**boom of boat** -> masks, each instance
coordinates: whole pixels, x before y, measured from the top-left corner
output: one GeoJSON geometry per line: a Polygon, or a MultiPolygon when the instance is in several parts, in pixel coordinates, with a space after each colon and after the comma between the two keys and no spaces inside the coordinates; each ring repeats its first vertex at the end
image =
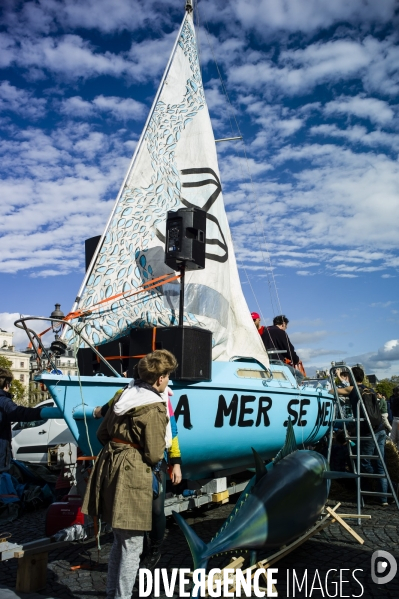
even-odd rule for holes
{"type": "MultiPolygon", "coordinates": [[[[280,362],[270,363],[259,334],[253,324],[241,287],[230,232],[223,201],[215,143],[201,76],[191,5],[188,1],[185,15],[146,123],[102,237],[94,254],[71,312],[61,323],[63,331],[60,339],[76,352],[89,346],[99,355],[96,348],[128,334],[132,329],[169,327],[176,324],[179,316],[179,287],[176,274],[164,263],[165,224],[167,211],[185,207],[198,207],[206,212],[207,224],[205,270],[187,272],[185,287],[184,326],[209,329],[212,333],[212,374],[210,381],[171,380],[172,403],[178,425],[184,476],[188,478],[213,477],[232,469],[243,469],[252,465],[252,446],[264,459],[272,458],[284,443],[288,419],[292,422],[298,443],[306,445],[315,443],[326,434],[332,415],[332,397],[321,382],[298,382],[291,369],[280,362]]],[[[107,402],[127,381],[111,368],[109,376],[68,376],[41,371],[34,379],[45,384],[84,454],[95,455],[101,449],[95,434],[99,421],[93,418],[94,408],[107,402]]],[[[45,355],[41,340],[27,324],[29,319],[21,319],[15,324],[27,331],[33,345],[45,355]]]]}

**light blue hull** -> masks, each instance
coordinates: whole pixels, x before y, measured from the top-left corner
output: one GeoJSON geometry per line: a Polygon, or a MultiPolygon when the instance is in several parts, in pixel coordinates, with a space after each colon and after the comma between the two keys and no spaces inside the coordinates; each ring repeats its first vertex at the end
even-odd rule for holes
{"type": "MultiPolygon", "coordinates": [[[[326,434],[333,410],[333,399],[323,387],[303,386],[298,389],[289,368],[282,365],[271,365],[271,370],[279,379],[266,380],[252,377],[261,369],[257,364],[238,362],[213,362],[212,381],[196,383],[170,382],[174,393],[171,399],[177,421],[182,455],[184,477],[193,479],[216,476],[225,469],[253,467],[252,446],[264,459],[273,458],[284,444],[288,416],[293,424],[298,446],[302,444],[314,444],[326,434]]],[[[123,388],[127,383],[127,379],[100,376],[82,377],[80,386],[78,377],[51,375],[46,373],[35,378],[45,383],[67,423],[79,446],[86,455],[96,455],[101,448],[95,434],[100,421],[93,418],[93,409],[106,403],[118,389],[123,388]]]]}

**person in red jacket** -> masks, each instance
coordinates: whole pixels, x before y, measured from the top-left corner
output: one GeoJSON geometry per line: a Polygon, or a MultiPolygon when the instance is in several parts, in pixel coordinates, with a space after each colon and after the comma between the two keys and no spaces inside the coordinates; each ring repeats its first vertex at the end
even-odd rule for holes
{"type": "Polygon", "coordinates": [[[251,316],[256,327],[260,335],[261,335],[264,333],[265,327],[260,325],[261,319],[259,314],[255,312],[253,312],[252,311],[251,316]]]}

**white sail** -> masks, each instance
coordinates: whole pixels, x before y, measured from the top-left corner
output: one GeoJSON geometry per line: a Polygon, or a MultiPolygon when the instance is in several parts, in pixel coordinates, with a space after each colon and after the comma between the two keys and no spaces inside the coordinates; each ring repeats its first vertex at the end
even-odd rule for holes
{"type": "Polygon", "coordinates": [[[196,206],[207,211],[206,261],[205,270],[186,272],[184,325],[208,328],[213,332],[213,360],[228,360],[235,356],[251,356],[267,364],[268,360],[260,337],[252,321],[240,284],[229,227],[224,207],[214,137],[205,98],[198,58],[195,33],[191,14],[187,12],[153,106],[113,211],[84,281],[73,310],[92,311],[83,320],[82,332],[95,346],[126,334],[133,327],[169,326],[177,323],[179,303],[179,280],[174,281],[150,290],[133,295],[145,283],[171,271],[164,263],[164,243],[166,212],[185,206],[196,206]]]}

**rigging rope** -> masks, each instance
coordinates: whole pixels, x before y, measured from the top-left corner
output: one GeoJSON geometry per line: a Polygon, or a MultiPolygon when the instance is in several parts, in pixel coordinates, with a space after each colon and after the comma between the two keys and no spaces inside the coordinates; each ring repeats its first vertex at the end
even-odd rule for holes
{"type": "MultiPolygon", "coordinates": [[[[242,137],[243,145],[243,151],[247,169],[247,171],[252,190],[252,195],[255,200],[255,205],[262,235],[264,247],[266,252],[267,260],[265,259],[262,244],[260,244],[260,249],[264,263],[270,272],[271,277],[274,288],[277,304],[281,314],[283,313],[282,310],[279,296],[272,265],[264,228],[262,224],[260,207],[259,206],[257,195],[255,192],[254,185],[249,165],[249,162],[244,140],[236,117],[234,113],[234,109],[231,102],[215,56],[213,45],[211,41],[207,23],[204,20],[204,24],[207,38],[215,64],[222,88],[224,94],[231,110],[232,117],[234,120],[237,132],[242,137]]],[[[275,316],[275,311],[271,289],[271,285],[268,274],[267,274],[270,298],[272,306],[272,310],[275,316]]],[[[230,114],[228,116],[232,133],[234,136],[234,129],[230,114]]],[[[199,24],[199,15],[198,17],[198,26],[199,24]]]]}
{"type": "MultiPolygon", "coordinates": [[[[276,310],[274,304],[272,290],[273,285],[279,313],[283,314],[277,286],[265,232],[262,222],[261,213],[257,194],[255,190],[244,139],[235,114],[233,106],[228,94],[215,54],[213,45],[210,36],[208,25],[206,21],[204,21],[205,30],[208,42],[219,78],[222,89],[230,109],[228,116],[232,136],[234,136],[234,129],[232,119],[233,117],[236,128],[236,131],[242,139],[243,143],[243,152],[248,176],[252,190],[252,194],[248,196],[250,199],[254,198],[257,219],[260,227],[267,260],[265,258],[262,244],[260,244],[260,249],[266,268],[266,273],[273,315],[276,315],[276,310]]],[[[263,314],[261,310],[254,290],[252,286],[246,268],[241,260],[242,269],[243,268],[260,313],[264,321],[263,314]]],[[[289,352],[292,365],[294,364],[288,336],[285,330],[289,352]]],[[[200,27],[199,11],[197,7],[197,27],[200,27]]],[[[242,165],[239,154],[239,166],[244,180],[242,165]]],[[[274,343],[269,334],[271,340],[274,347],[274,343]]],[[[297,387],[299,387],[297,380],[296,382],[297,387]]]]}

